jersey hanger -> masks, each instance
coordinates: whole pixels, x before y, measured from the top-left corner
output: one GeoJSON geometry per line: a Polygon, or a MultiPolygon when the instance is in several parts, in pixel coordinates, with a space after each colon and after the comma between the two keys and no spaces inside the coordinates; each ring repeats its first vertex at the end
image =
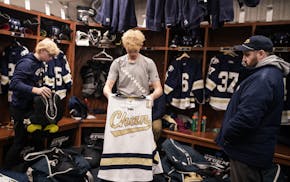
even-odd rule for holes
{"type": "Polygon", "coordinates": [[[186,52],[183,52],[183,54],[175,60],[180,60],[184,58],[190,58],[190,57],[186,52]]]}
{"type": "Polygon", "coordinates": [[[107,53],[105,51],[105,47],[102,51],[96,54],[92,57],[93,60],[100,61],[113,61],[113,57],[107,53]]]}

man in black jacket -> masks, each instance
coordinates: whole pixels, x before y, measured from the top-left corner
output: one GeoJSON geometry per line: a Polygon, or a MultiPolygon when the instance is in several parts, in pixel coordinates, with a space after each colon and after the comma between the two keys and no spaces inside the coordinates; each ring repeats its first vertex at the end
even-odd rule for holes
{"type": "Polygon", "coordinates": [[[283,107],[283,100],[284,94],[283,77],[289,73],[290,68],[290,64],[278,57],[272,54],[273,48],[272,40],[264,36],[257,35],[249,38],[242,45],[234,47],[239,51],[243,51],[243,64],[250,69],[246,78],[242,81],[233,95],[226,111],[221,129],[216,141],[218,145],[222,147],[230,159],[231,173],[231,181],[263,181],[262,171],[271,167],[273,158],[277,135],[281,121],[281,115],[283,107]]]}

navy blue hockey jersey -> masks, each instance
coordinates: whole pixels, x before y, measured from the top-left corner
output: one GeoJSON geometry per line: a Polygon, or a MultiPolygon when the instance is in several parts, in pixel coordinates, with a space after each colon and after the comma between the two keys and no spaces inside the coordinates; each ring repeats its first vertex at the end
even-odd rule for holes
{"type": "Polygon", "coordinates": [[[179,12],[179,17],[181,25],[182,28],[191,30],[199,27],[200,26],[200,22],[203,21],[203,20],[205,13],[204,7],[202,5],[198,0],[182,0],[182,4],[180,8],[181,10],[180,14],[179,12]]]}
{"type": "Polygon", "coordinates": [[[10,82],[14,73],[15,67],[18,62],[21,58],[29,53],[29,51],[25,46],[21,45],[12,45],[7,47],[6,47],[2,54],[1,63],[1,79],[2,91],[3,93],[7,93],[8,92],[8,101],[11,102],[11,98],[12,92],[8,90],[10,82]]]}
{"type": "Polygon", "coordinates": [[[227,54],[220,54],[211,58],[206,81],[206,100],[209,100],[209,104],[216,110],[226,110],[227,106],[234,91],[237,83],[239,79],[239,75],[243,67],[241,63],[242,59],[240,56],[234,56],[227,54]]]}
{"type": "Polygon", "coordinates": [[[169,26],[181,26],[182,28],[191,30],[199,27],[202,20],[206,12],[203,3],[199,3],[202,1],[196,0],[147,0],[146,11],[146,28],[153,31],[161,31],[164,27],[164,25],[169,26]]]}
{"type": "Polygon", "coordinates": [[[58,94],[52,93],[52,95],[48,98],[43,97],[39,95],[34,97],[33,102],[33,110],[29,118],[32,124],[39,124],[43,126],[47,126],[49,124],[57,124],[60,119],[62,118],[64,109],[60,98],[58,94]]]}
{"type": "Polygon", "coordinates": [[[44,63],[45,67],[44,80],[43,85],[48,87],[53,91],[60,96],[61,99],[65,98],[67,90],[71,88],[72,84],[72,79],[71,72],[66,56],[63,52],[60,52],[58,56],[57,56],[52,60],[48,62],[44,63]]]}
{"type": "Polygon", "coordinates": [[[223,26],[225,21],[226,22],[233,21],[234,17],[233,2],[232,0],[210,0],[212,1],[208,1],[208,12],[210,19],[211,20],[207,20],[212,24],[212,28],[215,29],[219,28],[223,26]]]}
{"type": "Polygon", "coordinates": [[[113,0],[105,0],[107,1],[102,1],[101,7],[100,8],[95,17],[95,21],[102,24],[104,26],[111,26],[112,20],[113,4],[113,0]]]}
{"type": "Polygon", "coordinates": [[[110,32],[113,33],[119,32],[123,32],[129,29],[137,26],[137,21],[135,11],[135,7],[134,0],[105,0],[107,1],[102,1],[102,3],[99,11],[95,19],[96,22],[100,23],[104,26],[106,26],[110,27],[110,32]]]}
{"type": "Polygon", "coordinates": [[[153,31],[161,31],[164,27],[164,12],[165,0],[147,0],[146,9],[146,28],[153,31]]]}
{"type": "Polygon", "coordinates": [[[113,9],[112,19],[111,30],[112,33],[120,32],[124,32],[129,29],[137,26],[137,20],[135,12],[135,5],[134,0],[114,0],[113,9]]]}
{"type": "MultiPolygon", "coordinates": [[[[179,24],[181,13],[180,15],[181,9],[182,1],[178,0],[166,0],[165,3],[164,7],[165,23],[166,26],[175,26],[179,24]]],[[[148,4],[148,1],[147,2],[148,4]]],[[[148,26],[147,27],[148,29],[148,26]]]]}
{"type": "Polygon", "coordinates": [[[238,0],[238,2],[241,8],[245,3],[246,6],[251,7],[256,7],[260,2],[260,0],[238,0]]]}
{"type": "Polygon", "coordinates": [[[201,65],[198,60],[193,59],[184,57],[180,60],[176,60],[172,61],[167,71],[166,75],[166,79],[164,87],[164,92],[166,96],[166,101],[171,104],[171,105],[180,109],[186,109],[195,108],[195,102],[202,103],[203,101],[203,95],[204,83],[202,78],[201,65]]]}

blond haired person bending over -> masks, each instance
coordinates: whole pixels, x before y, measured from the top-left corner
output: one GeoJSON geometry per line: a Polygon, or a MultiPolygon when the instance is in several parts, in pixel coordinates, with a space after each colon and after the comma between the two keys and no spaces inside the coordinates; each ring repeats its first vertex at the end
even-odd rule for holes
{"type": "MultiPolygon", "coordinates": [[[[42,78],[44,71],[44,66],[43,62],[47,62],[53,59],[60,51],[56,44],[50,39],[46,38],[37,44],[34,53],[29,53],[20,59],[17,64],[10,84],[10,88],[13,92],[12,99],[10,106],[10,114],[14,121],[14,133],[15,131],[14,141],[5,158],[5,167],[10,168],[17,164],[20,160],[20,152],[24,147],[27,136],[27,132],[25,126],[23,122],[26,117],[27,119],[33,108],[33,102],[34,96],[39,95],[44,97],[48,97],[51,95],[51,91],[49,88],[42,86],[42,78]]],[[[33,136],[34,144],[36,150],[42,149],[43,143],[41,137],[37,136],[33,136]]]]}

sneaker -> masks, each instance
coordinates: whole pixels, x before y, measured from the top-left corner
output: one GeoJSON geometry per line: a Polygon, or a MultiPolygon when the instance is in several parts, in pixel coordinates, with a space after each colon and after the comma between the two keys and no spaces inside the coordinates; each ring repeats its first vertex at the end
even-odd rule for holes
{"type": "Polygon", "coordinates": [[[20,27],[21,27],[21,23],[19,19],[14,18],[10,18],[9,22],[10,28],[10,30],[15,31],[19,31],[20,27]]]}

